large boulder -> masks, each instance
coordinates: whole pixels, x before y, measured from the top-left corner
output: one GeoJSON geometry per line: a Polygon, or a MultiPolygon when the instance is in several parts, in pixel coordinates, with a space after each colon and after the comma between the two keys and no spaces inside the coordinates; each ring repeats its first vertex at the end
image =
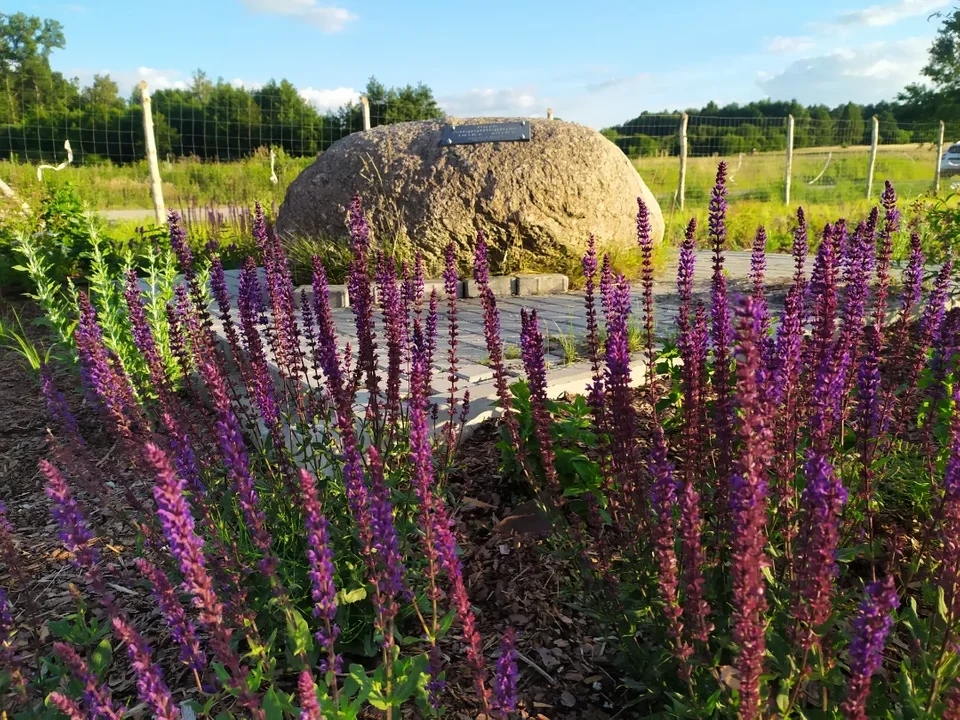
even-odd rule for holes
{"type": "Polygon", "coordinates": [[[496,122],[499,118],[449,119],[442,121],[422,121],[383,126],[338,140],[293,181],[279,210],[276,227],[282,237],[313,236],[344,237],[346,210],[353,195],[360,192],[375,236],[384,244],[400,243],[421,251],[435,269],[450,238],[456,241],[461,259],[468,261],[479,229],[487,235],[495,271],[505,256],[512,270],[566,267],[582,255],[589,235],[594,233],[602,247],[615,244],[635,247],[637,198],[641,196],[650,209],[655,243],[663,237],[664,225],[659,205],[626,156],[616,146],[594,130],[576,124],[553,120],[531,120],[531,141],[440,146],[444,125],[496,122]]]}

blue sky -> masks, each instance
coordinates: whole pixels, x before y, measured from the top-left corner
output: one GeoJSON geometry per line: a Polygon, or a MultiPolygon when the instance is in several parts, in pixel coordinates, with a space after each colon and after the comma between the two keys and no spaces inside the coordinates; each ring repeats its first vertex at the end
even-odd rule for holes
{"type": "Polygon", "coordinates": [[[557,117],[599,127],[629,119],[640,112],[700,106],[710,100],[744,102],[766,97],[835,104],[849,100],[866,102],[892,98],[907,83],[917,80],[939,23],[930,13],[951,8],[952,0],[726,0],[665,0],[604,3],[564,0],[168,0],[161,2],[98,0],[19,3],[16,9],[3,0],[4,12],[19,10],[62,21],[68,46],[51,57],[54,68],[87,82],[94,73],[109,72],[125,92],[143,77],[154,88],[187,83],[194,69],[250,86],[283,76],[294,82],[306,97],[323,109],[357,96],[371,74],[388,85],[422,81],[431,86],[444,109],[455,115],[541,115],[551,106],[557,117]]]}

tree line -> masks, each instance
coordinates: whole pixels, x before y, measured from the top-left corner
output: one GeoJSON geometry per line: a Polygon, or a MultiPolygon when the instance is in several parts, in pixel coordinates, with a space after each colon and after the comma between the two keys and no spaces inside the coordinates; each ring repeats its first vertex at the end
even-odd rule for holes
{"type": "MultiPolygon", "coordinates": [[[[936,142],[940,119],[946,122],[946,142],[960,138],[960,12],[959,8],[940,15],[941,23],[922,74],[930,84],[911,84],[899,93],[895,101],[863,105],[851,102],[831,108],[825,105],[804,106],[796,101],[763,100],[746,104],[731,103],[722,107],[712,102],[698,109],[688,109],[687,150],[692,155],[732,155],[742,152],[782,150],[786,148],[786,117],[793,114],[795,120],[794,148],[861,145],[871,143],[872,117],[879,118],[879,143],[884,144],[936,142]]],[[[665,111],[661,113],[644,112],[630,120],[603,130],[603,134],[632,156],[650,156],[679,153],[680,140],[679,125],[680,111],[665,111]]]]}
{"type": "MultiPolygon", "coordinates": [[[[687,141],[689,154],[698,156],[715,154],[732,155],[743,152],[785,150],[787,138],[787,115],[795,117],[794,148],[856,145],[869,144],[872,128],[869,119],[876,115],[879,121],[879,140],[880,144],[927,143],[935,140],[938,125],[932,122],[901,124],[897,117],[898,104],[886,102],[863,105],[850,102],[831,109],[824,105],[804,106],[795,101],[775,101],[763,100],[743,105],[732,103],[722,107],[712,102],[699,109],[688,109],[687,141]]],[[[678,153],[680,142],[680,112],[645,113],[629,121],[603,130],[603,134],[618,145],[629,156],[652,156],[678,153]]]]}
{"type": "MultiPolygon", "coordinates": [[[[76,164],[106,161],[121,163],[144,158],[143,119],[140,92],[136,87],[128,98],[121,97],[117,83],[107,75],[96,75],[87,87],[50,68],[50,54],[66,45],[61,23],[20,13],[0,14],[0,159],[16,158],[30,162],[62,160],[64,140],[70,140],[76,164]]],[[[253,90],[210,78],[198,69],[187,88],[151,90],[153,122],[160,156],[229,160],[248,156],[261,147],[278,147],[289,155],[302,156],[319,153],[341,137],[362,129],[361,105],[351,102],[335,110],[321,113],[287,80],[273,81],[253,90]]],[[[388,88],[372,77],[364,90],[370,102],[372,125],[443,116],[429,87],[422,84],[388,88]]]]}

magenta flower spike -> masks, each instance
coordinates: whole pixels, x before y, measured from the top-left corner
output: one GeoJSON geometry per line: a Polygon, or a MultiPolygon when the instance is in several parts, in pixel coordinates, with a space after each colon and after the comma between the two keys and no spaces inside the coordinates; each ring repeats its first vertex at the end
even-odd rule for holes
{"type": "Polygon", "coordinates": [[[48,697],[49,701],[69,720],[89,720],[89,715],[85,714],[76,701],[58,692],[52,692],[48,697]]]}
{"type": "Polygon", "coordinates": [[[323,720],[318,700],[316,686],[312,674],[309,669],[304,669],[300,674],[298,678],[298,695],[300,702],[301,712],[298,720],[323,720]]]}
{"type": "Polygon", "coordinates": [[[850,672],[846,696],[841,706],[841,710],[847,720],[867,720],[866,704],[870,691],[870,682],[873,675],[882,666],[884,645],[893,626],[893,612],[900,606],[892,575],[882,579],[867,586],[864,599],[859,607],[852,625],[852,638],[850,648],[850,672]]]}
{"type": "Polygon", "coordinates": [[[336,588],[334,583],[335,569],[329,534],[329,525],[326,519],[321,513],[315,480],[311,474],[302,468],[300,474],[303,507],[307,538],[307,556],[310,566],[309,575],[311,582],[314,605],[313,616],[323,623],[323,627],[315,633],[316,640],[324,649],[326,656],[321,662],[321,672],[339,672],[341,662],[334,649],[334,644],[340,633],[339,627],[336,623],[337,606],[336,599],[336,588]]]}
{"type": "Polygon", "coordinates": [[[765,283],[766,263],[766,249],[767,235],[764,226],[758,226],[753,244],[749,277],[752,287],[752,295],[760,313],[761,321],[761,335],[766,347],[770,323],[765,283]]]}
{"type": "MultiPolygon", "coordinates": [[[[678,501],[680,529],[682,540],[682,578],[684,586],[683,609],[691,637],[705,644],[713,627],[707,620],[711,610],[705,599],[705,579],[703,573],[705,561],[702,539],[702,516],[700,510],[700,494],[696,488],[701,479],[694,469],[700,466],[703,449],[703,431],[705,367],[707,347],[705,317],[697,319],[693,310],[693,280],[695,269],[695,243],[696,221],[691,218],[680,247],[677,283],[680,306],[676,321],[679,330],[677,343],[683,364],[681,382],[684,395],[683,430],[684,438],[683,447],[684,457],[682,482],[678,501]]],[[[697,310],[702,312],[702,304],[697,310]]]]}
{"type": "Polygon", "coordinates": [[[716,395],[715,420],[717,447],[716,461],[719,502],[722,508],[728,496],[728,487],[732,470],[733,416],[730,369],[733,334],[731,312],[727,295],[726,277],[723,270],[724,262],[723,251],[726,239],[726,187],[727,167],[725,162],[719,162],[715,185],[711,193],[708,217],[708,235],[713,251],[713,274],[711,284],[711,317],[714,365],[713,384],[716,395]]]}
{"type": "Polygon", "coordinates": [[[604,390],[598,319],[596,306],[597,272],[598,266],[595,236],[591,234],[589,238],[587,251],[582,259],[581,264],[585,280],[585,293],[584,297],[587,326],[587,340],[592,371],[591,383],[588,389],[588,401],[593,411],[597,427],[602,428],[604,424],[604,390]]]}
{"type": "Polygon", "coordinates": [[[676,486],[673,466],[667,456],[667,448],[661,425],[657,424],[654,428],[653,446],[649,462],[650,470],[653,480],[651,491],[651,501],[654,517],[653,529],[654,555],[656,559],[658,584],[664,615],[667,621],[671,650],[677,661],[678,672],[685,681],[690,678],[690,669],[687,661],[693,651],[683,636],[683,614],[678,597],[680,581],[678,574],[678,564],[675,548],[675,531],[673,513],[676,502],[676,486]]]}
{"type": "Polygon", "coordinates": [[[132,335],[135,345],[146,361],[152,383],[158,394],[168,392],[169,386],[165,365],[160,355],[146,317],[145,309],[139,287],[139,280],[135,270],[131,268],[127,274],[124,295],[128,311],[128,317],[131,323],[132,335]]]}
{"type": "Polygon", "coordinates": [[[806,515],[800,526],[799,547],[794,597],[793,615],[798,622],[798,641],[803,649],[808,650],[818,641],[818,629],[831,617],[836,579],[839,571],[836,559],[840,533],[840,521],[843,507],[847,499],[847,492],[826,456],[814,448],[805,465],[806,486],[800,503],[806,515]]]}
{"type": "Polygon", "coordinates": [[[400,294],[393,258],[387,259],[379,252],[376,278],[380,305],[384,320],[384,331],[387,349],[387,370],[385,407],[387,428],[395,427],[400,415],[401,406],[400,397],[401,369],[407,340],[406,333],[406,318],[403,308],[403,301],[400,294]]]}
{"type": "MultiPolygon", "coordinates": [[[[881,196],[881,204],[884,210],[884,221],[877,247],[875,296],[874,311],[874,324],[882,331],[885,322],[887,302],[890,280],[890,267],[893,249],[894,235],[900,230],[900,214],[897,204],[897,195],[891,183],[886,180],[884,190],[881,196]]],[[[877,221],[871,216],[875,228],[877,221]]]]}
{"type": "Polygon", "coordinates": [[[905,323],[914,308],[920,303],[922,291],[923,272],[925,260],[919,233],[913,232],[911,236],[911,251],[908,265],[903,274],[904,281],[901,305],[901,316],[905,323]]]}
{"type": "Polygon", "coordinates": [[[364,377],[372,416],[379,417],[380,377],[377,370],[376,339],[374,328],[374,295],[368,272],[370,244],[370,229],[363,212],[360,195],[354,195],[349,211],[349,224],[352,243],[353,256],[347,280],[348,290],[355,321],[358,341],[358,370],[364,377]]]}
{"type": "Polygon", "coordinates": [[[772,455],[771,419],[763,388],[758,381],[763,364],[760,343],[760,314],[752,299],[747,297],[739,314],[736,357],[737,365],[737,382],[736,397],[739,419],[737,430],[741,447],[739,461],[730,487],[731,531],[731,569],[733,588],[732,636],[739,649],[735,663],[740,679],[740,717],[750,720],[760,715],[761,693],[760,679],[762,674],[765,649],[766,610],[764,570],[769,564],[765,549],[765,534],[767,498],[767,467],[772,455]]]}
{"type": "Polygon", "coordinates": [[[216,592],[205,562],[202,539],[196,534],[191,509],[184,492],[186,486],[177,475],[163,450],[150,442],[144,445],[144,457],[155,473],[156,483],[152,492],[157,506],[157,515],[163,534],[184,578],[183,587],[193,598],[193,604],[198,609],[200,623],[206,632],[215,655],[230,671],[230,686],[237,693],[240,703],[258,720],[264,717],[257,698],[247,689],[247,670],[242,667],[238,656],[231,646],[231,630],[224,621],[223,605],[216,592]]]}
{"type": "Polygon", "coordinates": [[[114,704],[109,686],[105,683],[101,683],[90,670],[85,662],[71,646],[58,641],[54,646],[54,651],[75,678],[80,681],[83,686],[83,701],[88,708],[93,718],[105,720],[121,720],[125,713],[114,704]]]}
{"type": "Polygon", "coordinates": [[[262,571],[272,581],[277,581],[275,570],[276,559],[272,555],[272,539],[266,525],[266,519],[259,505],[259,498],[253,478],[240,424],[234,412],[227,392],[225,379],[213,364],[207,363],[200,369],[216,411],[217,437],[224,465],[237,494],[243,515],[257,548],[263,555],[260,565],[262,571]]]}
{"type": "Polygon", "coordinates": [[[521,311],[521,333],[520,338],[521,352],[530,392],[530,402],[539,452],[547,487],[551,494],[550,503],[560,502],[560,489],[555,466],[555,458],[551,433],[552,417],[547,407],[545,349],[543,337],[540,331],[536,310],[529,312],[523,307],[521,311]]]}
{"type": "Polygon", "coordinates": [[[500,656],[496,665],[493,687],[493,694],[495,705],[499,711],[505,715],[516,710],[517,702],[517,682],[518,678],[516,650],[514,646],[515,638],[515,631],[511,628],[507,628],[502,638],[500,648],[500,656]]]}
{"type": "Polygon", "coordinates": [[[206,658],[201,649],[196,634],[196,629],[193,624],[187,617],[174,588],[163,571],[142,558],[137,558],[136,563],[137,567],[150,583],[153,596],[165,618],[173,639],[180,648],[180,660],[193,670],[200,672],[206,667],[206,658]]]}
{"type": "Polygon", "coordinates": [[[46,460],[41,460],[39,464],[40,469],[47,481],[46,493],[52,502],[51,511],[60,529],[60,537],[66,547],[72,553],[74,563],[77,567],[88,568],[96,565],[100,555],[92,545],[93,536],[88,527],[84,516],[66,481],[58,469],[46,460]]]}
{"type": "Polygon", "coordinates": [[[171,696],[160,669],[153,660],[152,651],[137,631],[123,617],[114,617],[112,623],[117,636],[127,647],[130,659],[137,677],[138,698],[147,706],[156,720],[178,720],[181,715],[171,696]]]}
{"type": "Polygon", "coordinates": [[[78,299],[80,314],[75,333],[75,341],[81,367],[81,377],[97,403],[103,410],[112,429],[122,437],[131,437],[142,421],[140,410],[128,378],[119,361],[106,347],[101,329],[97,321],[96,312],[85,293],[79,292],[78,299]]]}
{"type": "Polygon", "coordinates": [[[452,240],[447,246],[445,251],[444,288],[447,300],[448,342],[448,394],[447,398],[448,410],[448,417],[444,431],[444,435],[447,446],[448,462],[453,449],[455,438],[455,418],[457,413],[458,365],[458,343],[459,329],[457,303],[459,280],[456,262],[456,249],[452,240]]]}
{"type": "Polygon", "coordinates": [[[274,380],[268,365],[259,330],[257,326],[263,313],[263,302],[256,267],[252,259],[248,257],[242,268],[239,281],[238,310],[243,339],[251,369],[247,391],[252,397],[262,418],[270,429],[274,430],[279,427],[280,416],[276,398],[274,380]]]}
{"type": "Polygon", "coordinates": [[[648,366],[651,371],[646,374],[648,383],[652,389],[654,359],[653,344],[654,340],[653,259],[653,245],[652,230],[648,208],[641,198],[637,198],[638,212],[636,217],[638,245],[641,251],[642,262],[641,277],[644,317],[644,326],[645,344],[648,366]]]}

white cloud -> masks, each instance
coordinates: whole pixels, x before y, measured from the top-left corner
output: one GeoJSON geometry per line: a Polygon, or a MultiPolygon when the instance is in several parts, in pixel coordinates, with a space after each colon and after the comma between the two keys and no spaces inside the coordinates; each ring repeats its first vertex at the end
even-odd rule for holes
{"type": "MultiPolygon", "coordinates": [[[[136,72],[137,78],[136,82],[143,80],[147,81],[148,88],[152,90],[163,89],[186,89],[189,85],[189,80],[184,79],[182,72],[175,70],[161,70],[140,66],[136,72]]],[[[129,73],[118,73],[117,76],[111,75],[119,83],[121,77],[126,77],[129,73]]]]}
{"type": "Polygon", "coordinates": [[[876,43],[840,50],[827,54],[795,61],[779,72],[773,73],[762,72],[757,74],[757,84],[768,96],[778,99],[794,98],[804,104],[819,103],[834,105],[850,101],[865,103],[884,99],[891,100],[905,85],[920,80],[920,71],[926,61],[929,40],[925,38],[909,38],[904,40],[876,43]]]}
{"type": "Polygon", "coordinates": [[[860,27],[876,27],[893,25],[911,17],[928,15],[951,4],[952,0],[897,0],[890,3],[873,5],[866,8],[841,12],[832,20],[822,23],[816,23],[817,27],[823,30],[831,31],[860,27]]]}
{"type": "Polygon", "coordinates": [[[816,45],[810,36],[778,36],[767,39],[764,46],[764,50],[768,53],[775,54],[794,54],[803,52],[811,49],[816,45]]]}
{"type": "Polygon", "coordinates": [[[351,102],[358,103],[361,93],[355,89],[342,87],[331,89],[316,89],[308,87],[299,90],[300,96],[315,107],[318,111],[323,112],[334,110],[351,102]]]}
{"type": "Polygon", "coordinates": [[[230,85],[236,88],[240,88],[252,91],[257,90],[264,86],[262,82],[250,81],[244,80],[241,78],[235,78],[230,81],[230,85]]]}
{"type": "Polygon", "coordinates": [[[474,89],[461,94],[447,96],[438,98],[438,103],[448,114],[461,117],[480,116],[527,116],[544,114],[548,103],[537,98],[529,88],[487,88],[485,89],[474,89]]]}
{"type": "Polygon", "coordinates": [[[357,16],[346,9],[341,7],[317,5],[317,0],[243,0],[244,5],[250,10],[256,12],[291,17],[318,27],[324,32],[329,33],[341,32],[349,22],[356,20],[357,16]]]}
{"type": "Polygon", "coordinates": [[[171,69],[158,69],[142,66],[135,70],[87,69],[78,69],[68,72],[68,76],[78,78],[82,86],[86,86],[93,82],[94,75],[109,75],[111,79],[117,83],[120,96],[127,96],[141,80],[146,80],[149,91],[154,91],[162,89],[186,89],[191,81],[182,71],[171,69]]]}

